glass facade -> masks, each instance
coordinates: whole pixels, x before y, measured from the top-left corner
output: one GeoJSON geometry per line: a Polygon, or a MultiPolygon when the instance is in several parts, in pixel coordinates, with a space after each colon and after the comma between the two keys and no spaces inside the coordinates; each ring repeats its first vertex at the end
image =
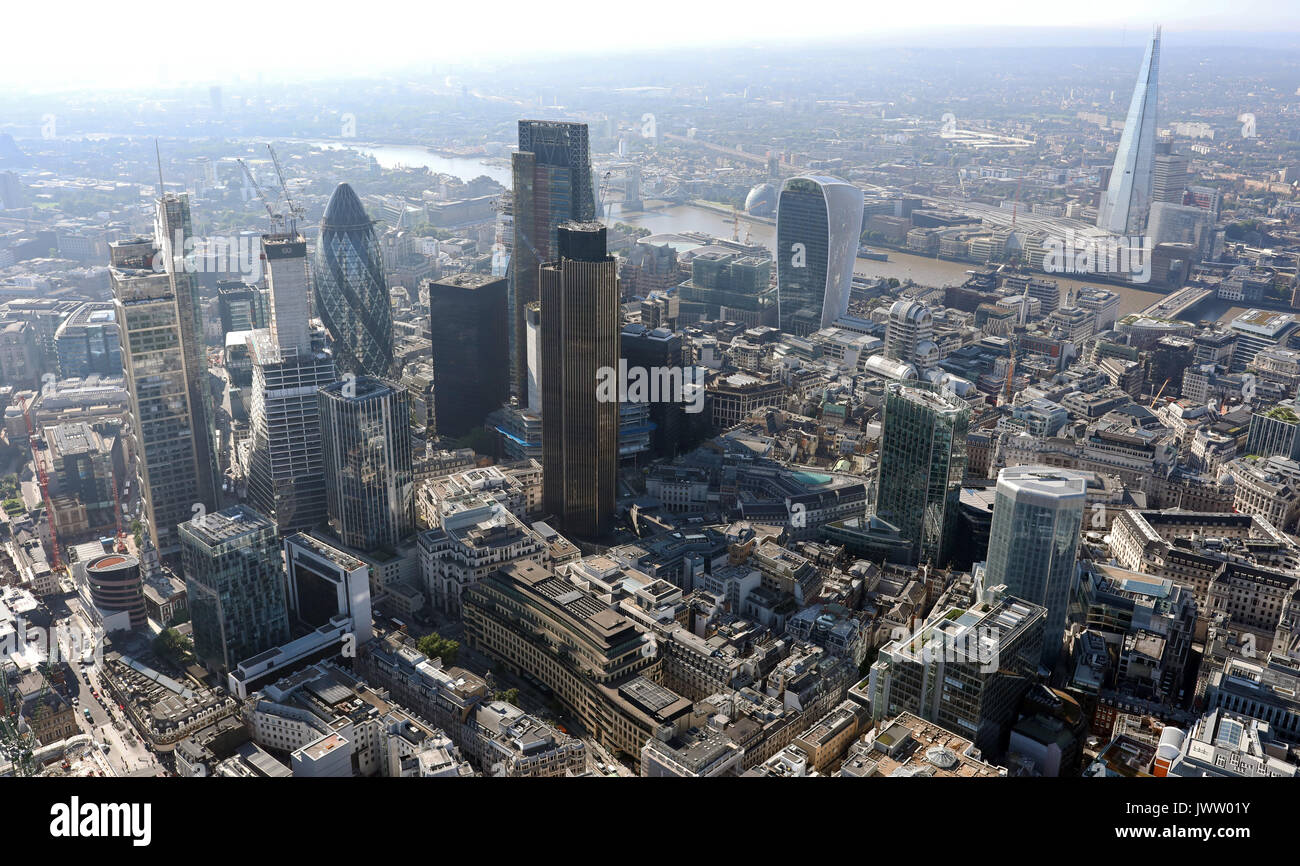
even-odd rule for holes
{"type": "Polygon", "coordinates": [[[779,327],[784,332],[798,336],[805,336],[829,325],[846,313],[863,218],[863,195],[861,190],[836,178],[818,176],[793,178],[787,181],[780,194],[777,215],[777,252],[779,327]]]}
{"type": "Polygon", "coordinates": [[[957,516],[960,487],[966,468],[966,440],[971,412],[965,403],[924,384],[906,385],[890,384],[885,396],[875,508],[875,515],[897,527],[903,537],[911,541],[911,562],[945,565],[950,555],[952,530],[957,516]]]}
{"type": "Polygon", "coordinates": [[[216,513],[199,516],[179,526],[195,652],[210,669],[230,670],[242,661],[288,641],[290,636],[284,585],[282,552],[275,524],[257,512],[243,506],[235,506],[216,513]]]}
{"type": "Polygon", "coordinates": [[[404,387],[373,376],[337,382],[319,391],[320,411],[329,522],[343,544],[364,551],[395,550],[400,541],[414,532],[412,447],[410,417],[410,395],[404,387]]]}
{"type": "Polygon", "coordinates": [[[1044,606],[1048,611],[1042,660],[1049,666],[1054,663],[1060,650],[1066,616],[1075,577],[1076,557],[1086,499],[1087,477],[1081,474],[1047,467],[1017,466],[1002,470],[998,477],[985,576],[985,586],[1005,584],[1011,595],[1044,606]]]}
{"type": "Polygon", "coordinates": [[[393,363],[392,313],[381,252],[373,226],[356,194],[348,184],[342,182],[335,190],[327,204],[315,253],[315,309],[330,334],[337,363],[341,369],[358,375],[387,376],[393,363]]]}
{"type": "Polygon", "coordinates": [[[523,399],[527,396],[526,307],[538,300],[538,267],[555,258],[558,225],[569,220],[591,220],[596,218],[587,124],[569,122],[522,120],[518,122],[518,151],[512,158],[513,200],[513,248],[510,263],[507,305],[510,323],[511,393],[523,399]]]}

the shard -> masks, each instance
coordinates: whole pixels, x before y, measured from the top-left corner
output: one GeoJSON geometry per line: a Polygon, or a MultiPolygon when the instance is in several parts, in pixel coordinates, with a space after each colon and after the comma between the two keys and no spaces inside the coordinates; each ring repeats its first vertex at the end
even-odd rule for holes
{"type": "Polygon", "coordinates": [[[1097,221],[1097,227],[1118,235],[1137,235],[1144,231],[1152,199],[1157,122],[1158,73],[1160,46],[1160,30],[1158,26],[1154,31],[1141,65],[1106,193],[1100,203],[1097,221]]]}

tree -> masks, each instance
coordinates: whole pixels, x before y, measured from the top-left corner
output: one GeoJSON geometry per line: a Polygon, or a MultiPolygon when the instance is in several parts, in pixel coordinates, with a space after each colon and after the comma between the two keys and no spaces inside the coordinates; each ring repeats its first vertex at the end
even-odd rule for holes
{"type": "Polygon", "coordinates": [[[519,690],[516,688],[511,688],[497,692],[493,695],[495,700],[502,701],[514,705],[518,705],[519,695],[519,690]]]}
{"type": "Polygon", "coordinates": [[[193,643],[174,628],[168,628],[159,633],[153,643],[153,651],[159,656],[173,663],[178,667],[182,667],[193,659],[193,643]]]}
{"type": "Polygon", "coordinates": [[[430,658],[440,658],[444,664],[449,665],[454,663],[459,651],[459,642],[447,639],[434,632],[419,639],[417,643],[417,649],[422,653],[430,658]]]}

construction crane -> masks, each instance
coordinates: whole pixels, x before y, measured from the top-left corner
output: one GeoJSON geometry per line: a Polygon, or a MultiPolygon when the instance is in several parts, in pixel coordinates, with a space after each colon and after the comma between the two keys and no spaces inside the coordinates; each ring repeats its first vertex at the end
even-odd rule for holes
{"type": "Polygon", "coordinates": [[[305,209],[293,203],[287,185],[282,166],[272,146],[268,142],[267,147],[270,153],[289,212],[290,221],[286,227],[289,232],[295,232],[297,221],[305,216],[305,209]]]}
{"type": "Polygon", "coordinates": [[[1018,335],[1013,334],[1011,338],[1011,347],[1010,358],[1007,370],[1006,380],[1002,397],[1001,405],[1010,405],[1017,359],[1018,349],[1018,335]]]}
{"type": "Polygon", "coordinates": [[[249,168],[242,159],[237,158],[238,163],[263,204],[269,216],[273,233],[283,233],[285,224],[285,217],[274,210],[267,196],[249,168]]]}
{"type": "Polygon", "coordinates": [[[48,476],[37,446],[38,442],[30,414],[30,398],[23,398],[22,409],[27,428],[29,445],[32,459],[46,511],[52,549],[51,568],[56,575],[63,571],[59,550],[55,514],[52,499],[49,492],[48,476]]]}
{"type": "Polygon", "coordinates": [[[1166,378],[1158,390],[1153,398],[1151,406],[1152,409],[1157,408],[1157,404],[1163,391],[1170,381],[1170,378],[1166,378]]]}
{"type": "Polygon", "coordinates": [[[125,542],[126,534],[123,527],[122,511],[119,491],[119,487],[115,470],[113,470],[111,483],[113,490],[115,516],[116,534],[115,533],[116,542],[115,548],[118,553],[127,553],[128,549],[125,542]]]}

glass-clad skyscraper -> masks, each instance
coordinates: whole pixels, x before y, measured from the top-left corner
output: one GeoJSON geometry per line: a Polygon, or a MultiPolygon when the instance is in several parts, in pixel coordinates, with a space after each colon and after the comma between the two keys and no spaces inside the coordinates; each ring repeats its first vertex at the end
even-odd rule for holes
{"type": "Polygon", "coordinates": [[[189,602],[195,652],[210,669],[230,670],[243,660],[289,641],[290,634],[279,537],[274,523],[254,510],[240,505],[212,514],[200,515],[178,527],[189,602]]]}
{"type": "Polygon", "coordinates": [[[1076,558],[1086,498],[1087,476],[1080,473],[1043,466],[1022,466],[1002,468],[997,482],[984,583],[988,586],[1006,584],[1009,594],[1046,607],[1048,614],[1043,646],[1043,663],[1051,667],[1060,652],[1066,615],[1075,575],[1076,558]]]}
{"type": "Polygon", "coordinates": [[[331,526],[345,545],[367,552],[393,549],[414,530],[412,445],[409,392],[400,385],[375,377],[358,377],[337,382],[319,390],[321,432],[323,444],[328,513],[331,526]]]}
{"type": "Polygon", "coordinates": [[[942,566],[949,559],[961,485],[966,465],[966,446],[970,409],[964,402],[924,383],[902,385],[895,382],[886,388],[876,494],[875,515],[898,528],[911,545],[910,560],[913,564],[928,562],[942,566]]]}
{"type": "Polygon", "coordinates": [[[524,402],[528,394],[527,357],[527,307],[538,300],[538,270],[541,264],[556,259],[558,225],[569,220],[588,221],[596,218],[587,125],[573,122],[522,120],[518,124],[518,152],[512,156],[513,195],[513,249],[511,254],[508,302],[510,322],[511,393],[524,402]]]}
{"type": "Polygon", "coordinates": [[[615,507],[618,454],[619,410],[617,400],[601,399],[596,387],[603,369],[618,369],[620,344],[617,263],[607,252],[605,226],[596,222],[569,222],[560,227],[557,258],[540,268],[541,318],[540,349],[541,368],[543,507],[557,518],[563,530],[588,539],[608,532],[615,507]]]}
{"type": "Polygon", "coordinates": [[[393,360],[392,314],[382,255],[372,224],[353,188],[341,182],[330,197],[323,218],[315,255],[315,310],[330,333],[338,366],[357,375],[388,376],[393,360]]]}
{"type": "Polygon", "coordinates": [[[1116,234],[1138,234],[1144,231],[1152,200],[1157,128],[1157,87],[1160,47],[1160,31],[1157,27],[1144,54],[1107,189],[1101,200],[1096,224],[1100,228],[1116,234]]]}
{"type": "Polygon", "coordinates": [[[828,326],[847,312],[854,265],[861,234],[864,198],[861,189],[836,178],[827,176],[802,176],[789,179],[780,193],[777,215],[777,252],[779,328],[787,333],[802,337],[828,326]]]}

